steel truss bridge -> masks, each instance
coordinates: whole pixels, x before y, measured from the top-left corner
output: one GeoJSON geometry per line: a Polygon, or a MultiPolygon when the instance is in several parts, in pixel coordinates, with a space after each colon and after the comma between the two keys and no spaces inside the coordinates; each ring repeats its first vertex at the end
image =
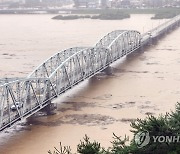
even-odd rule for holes
{"type": "Polygon", "coordinates": [[[180,25],[180,16],[176,16],[176,17],[168,21],[146,33],[141,35],[138,31],[132,30],[119,30],[113,31],[109,33],[102,38],[91,48],[79,47],[70,48],[57,53],[53,56],[48,59],[35,69],[28,77],[21,79],[0,79],[0,132],[18,121],[25,119],[29,117],[35,113],[45,108],[48,113],[51,109],[51,101],[63,93],[72,88],[79,83],[93,76],[109,67],[109,65],[133,52],[142,47],[150,43],[154,40],[180,25]]]}

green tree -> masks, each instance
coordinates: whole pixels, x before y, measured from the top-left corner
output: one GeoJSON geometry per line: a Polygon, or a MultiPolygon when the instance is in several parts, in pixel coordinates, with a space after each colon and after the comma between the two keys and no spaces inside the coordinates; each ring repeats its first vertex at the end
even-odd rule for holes
{"type": "Polygon", "coordinates": [[[102,154],[106,151],[101,147],[101,144],[95,141],[94,142],[90,142],[90,139],[86,134],[84,138],[83,137],[84,141],[80,141],[80,144],[77,145],[77,152],[81,154],[102,154]]]}

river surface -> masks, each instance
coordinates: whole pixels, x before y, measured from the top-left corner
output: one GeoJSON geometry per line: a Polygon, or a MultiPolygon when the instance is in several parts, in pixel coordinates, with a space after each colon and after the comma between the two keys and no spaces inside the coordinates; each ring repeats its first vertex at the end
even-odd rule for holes
{"type": "MultiPolygon", "coordinates": [[[[31,120],[22,122],[0,133],[0,154],[44,154],[49,150],[53,150],[53,147],[58,145],[60,141],[65,145],[70,145],[75,153],[76,146],[86,133],[92,140],[96,140],[102,143],[102,146],[107,147],[111,145],[113,133],[124,138],[125,134],[132,137],[130,122],[137,118],[144,118],[148,115],[158,115],[174,109],[176,103],[180,97],[180,74],[179,70],[180,62],[180,29],[177,29],[158,41],[158,43],[147,48],[140,52],[134,53],[111,66],[113,74],[108,76],[101,74],[88,80],[59,98],[55,102],[58,108],[55,115],[48,116],[34,117],[31,120]]],[[[59,51],[70,47],[81,46],[86,46],[91,47],[104,35],[114,30],[121,29],[129,29],[137,30],[143,33],[164,22],[166,20],[151,20],[152,15],[132,15],[130,19],[126,19],[119,21],[103,21],[99,20],[83,19],[68,21],[52,20],[53,15],[0,15],[0,73],[1,77],[22,77],[26,76],[37,66],[50,56],[59,51]]]]}

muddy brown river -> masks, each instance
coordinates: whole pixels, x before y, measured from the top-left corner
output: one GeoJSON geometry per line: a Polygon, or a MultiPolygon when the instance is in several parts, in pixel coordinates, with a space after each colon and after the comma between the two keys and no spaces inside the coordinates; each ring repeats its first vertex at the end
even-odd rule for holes
{"type": "MultiPolygon", "coordinates": [[[[101,142],[104,147],[109,147],[113,134],[124,137],[125,135],[132,137],[130,122],[137,118],[144,118],[148,115],[158,115],[174,109],[176,103],[180,98],[180,74],[179,70],[180,62],[180,28],[160,39],[157,44],[152,45],[140,52],[134,53],[112,65],[112,75],[100,74],[84,82],[54,101],[57,105],[57,110],[55,115],[47,116],[35,116],[28,120],[23,121],[0,133],[0,154],[45,154],[48,150],[52,150],[54,146],[58,146],[60,141],[65,145],[70,145],[74,153],[76,149],[76,146],[86,133],[92,139],[101,142]]],[[[53,15],[0,15],[0,32],[1,36],[0,41],[0,73],[1,77],[23,77],[27,75],[37,66],[54,53],[66,48],[77,46],[92,46],[104,35],[111,31],[119,29],[132,29],[137,30],[143,33],[166,21],[164,20],[151,20],[152,15],[132,15],[130,19],[126,19],[119,21],[107,21],[84,19],[69,21],[60,21],[52,20],[53,15]]]]}

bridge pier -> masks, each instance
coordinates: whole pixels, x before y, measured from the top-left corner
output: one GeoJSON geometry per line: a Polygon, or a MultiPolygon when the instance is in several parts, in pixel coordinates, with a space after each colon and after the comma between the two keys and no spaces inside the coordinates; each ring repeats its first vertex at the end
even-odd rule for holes
{"type": "Polygon", "coordinates": [[[146,45],[142,45],[138,50],[140,52],[144,52],[144,46],[146,45]]]}
{"type": "Polygon", "coordinates": [[[153,38],[152,39],[152,45],[156,45],[161,36],[160,37],[158,36],[153,38]]]}
{"type": "Polygon", "coordinates": [[[147,44],[149,46],[153,45],[153,38],[151,36],[147,44]]]}
{"type": "Polygon", "coordinates": [[[139,49],[139,51],[144,51],[144,45],[142,45],[139,49]]]}
{"type": "Polygon", "coordinates": [[[52,103],[50,97],[51,99],[51,92],[50,85],[50,81],[49,80],[45,81],[47,82],[47,93],[46,94],[47,106],[45,106],[42,110],[42,111],[47,113],[47,115],[51,115],[56,113],[52,112],[55,110],[55,105],[52,103]]]}
{"type": "Polygon", "coordinates": [[[47,106],[43,109],[43,113],[44,112],[48,115],[52,115],[56,113],[54,111],[56,107],[55,106],[52,102],[51,104],[51,101],[50,101],[47,106]]]}
{"type": "Polygon", "coordinates": [[[106,75],[112,75],[113,74],[113,70],[112,67],[108,66],[105,70],[102,71],[106,73],[106,75]]]}

